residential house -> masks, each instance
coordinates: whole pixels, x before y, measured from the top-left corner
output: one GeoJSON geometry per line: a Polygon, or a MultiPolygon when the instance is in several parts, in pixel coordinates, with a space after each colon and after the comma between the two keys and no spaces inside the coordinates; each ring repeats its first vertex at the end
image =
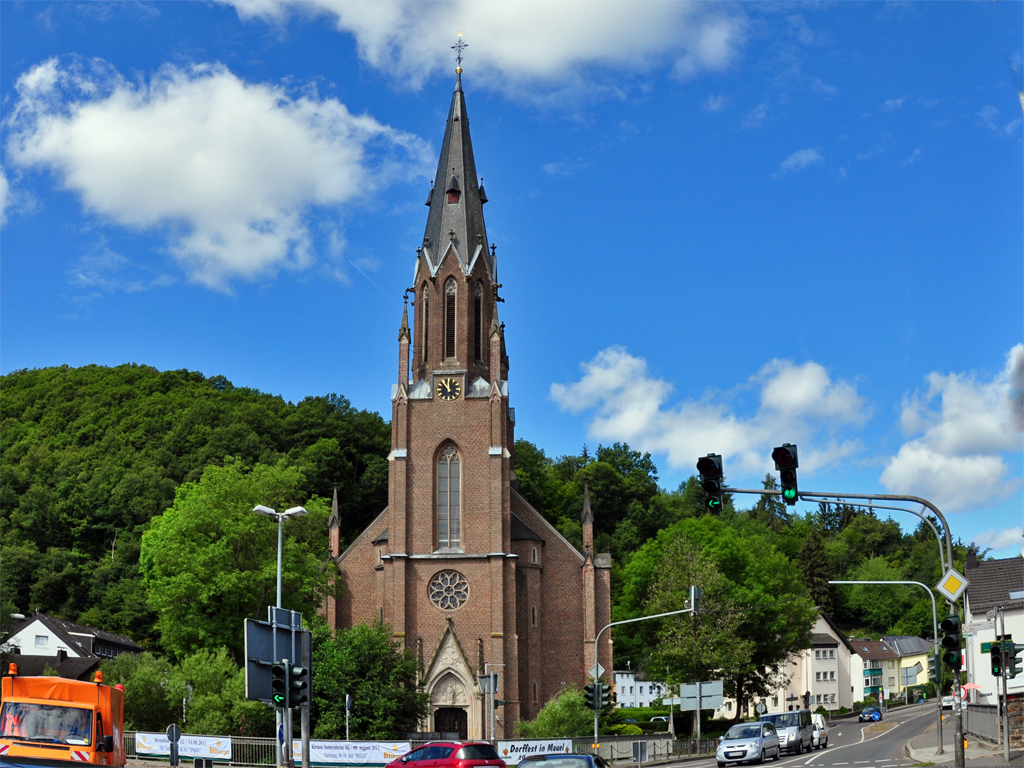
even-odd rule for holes
{"type": "Polygon", "coordinates": [[[854,638],[850,641],[854,650],[850,668],[852,695],[856,701],[862,701],[870,697],[876,699],[889,698],[899,691],[900,669],[900,655],[895,645],[883,640],[875,641],[868,639],[854,638]]]}
{"type": "MultiPolygon", "coordinates": [[[[831,711],[841,707],[852,708],[851,683],[851,658],[856,655],[852,644],[828,616],[820,615],[812,627],[811,647],[792,656],[784,669],[787,683],[760,701],[767,706],[767,714],[807,708],[814,710],[819,706],[831,711]]],[[[714,717],[734,718],[736,701],[727,698],[714,717]]],[[[749,702],[744,716],[753,717],[755,702],[749,702]]]]}
{"type": "Polygon", "coordinates": [[[616,700],[616,706],[620,708],[643,707],[653,706],[655,702],[666,696],[667,686],[662,683],[647,681],[643,672],[636,672],[627,670],[614,672],[616,700]]]}
{"type": "Polygon", "coordinates": [[[123,653],[140,653],[145,650],[128,637],[57,618],[41,613],[36,614],[22,621],[11,633],[2,644],[12,653],[23,656],[40,656],[55,659],[63,655],[63,659],[90,658],[113,658],[123,653]]]}
{"type": "MultiPolygon", "coordinates": [[[[997,636],[1002,634],[1005,622],[1005,632],[1015,643],[1024,644],[1024,557],[988,560],[978,560],[974,553],[968,553],[964,575],[969,583],[966,591],[964,632],[965,644],[964,653],[969,681],[981,687],[971,691],[971,703],[996,704],[997,698],[997,680],[991,673],[991,658],[987,650],[997,636]],[[1002,621],[989,619],[988,613],[1002,606],[1002,621]]],[[[1012,697],[1024,695],[1024,675],[1018,675],[1015,679],[1007,680],[1008,693],[1012,697]]],[[[1002,683],[998,683],[1000,694],[1002,683]]]]}
{"type": "Polygon", "coordinates": [[[895,648],[900,658],[899,666],[900,672],[897,682],[899,686],[898,692],[902,693],[905,688],[912,688],[923,685],[928,682],[929,664],[929,659],[935,652],[933,641],[914,636],[894,636],[890,635],[880,638],[895,648]],[[904,674],[903,670],[910,670],[904,674]]]}

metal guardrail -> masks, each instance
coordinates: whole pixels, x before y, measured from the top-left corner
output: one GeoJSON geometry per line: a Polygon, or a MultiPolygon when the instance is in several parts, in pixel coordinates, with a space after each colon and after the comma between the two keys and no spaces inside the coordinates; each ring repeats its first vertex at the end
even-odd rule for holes
{"type": "Polygon", "coordinates": [[[988,705],[968,704],[964,710],[963,715],[963,728],[964,732],[985,740],[993,744],[1000,744],[1000,727],[999,708],[994,705],[988,705]]]}

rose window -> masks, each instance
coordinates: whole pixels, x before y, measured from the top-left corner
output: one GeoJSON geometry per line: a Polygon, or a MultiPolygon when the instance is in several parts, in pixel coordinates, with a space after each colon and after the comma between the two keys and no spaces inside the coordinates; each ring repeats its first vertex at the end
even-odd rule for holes
{"type": "Polygon", "coordinates": [[[467,601],[469,589],[467,581],[463,575],[456,571],[441,571],[434,576],[429,585],[428,589],[429,597],[433,604],[444,610],[454,610],[459,608],[467,601]]]}

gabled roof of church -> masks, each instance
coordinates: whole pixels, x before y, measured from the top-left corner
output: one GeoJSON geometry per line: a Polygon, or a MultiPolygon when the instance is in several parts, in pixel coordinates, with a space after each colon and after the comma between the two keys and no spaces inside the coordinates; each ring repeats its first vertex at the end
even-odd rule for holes
{"type": "Polygon", "coordinates": [[[534,540],[544,542],[545,540],[528,526],[514,513],[510,513],[510,540],[534,540]]]}
{"type": "Polygon", "coordinates": [[[478,247],[482,246],[480,253],[488,267],[492,281],[497,279],[495,258],[488,249],[482,206],[487,201],[477,175],[469,128],[469,121],[462,89],[460,72],[455,85],[433,186],[428,199],[429,211],[424,238],[424,253],[435,269],[452,243],[467,266],[471,263],[478,247]],[[460,195],[459,205],[447,205],[448,191],[460,195]]]}

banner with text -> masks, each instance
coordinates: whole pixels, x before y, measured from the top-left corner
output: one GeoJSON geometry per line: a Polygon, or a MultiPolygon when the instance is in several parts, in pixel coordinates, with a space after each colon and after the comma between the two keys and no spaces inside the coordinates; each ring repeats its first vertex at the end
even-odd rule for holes
{"type": "MultiPolygon", "coordinates": [[[[179,758],[209,758],[221,761],[230,761],[232,756],[231,741],[229,737],[218,737],[187,735],[183,734],[178,743],[179,758]]],[[[136,744],[136,754],[150,756],[170,756],[170,743],[165,733],[140,733],[135,734],[136,744]]]]}
{"type": "MultiPolygon", "coordinates": [[[[351,741],[320,741],[310,740],[310,761],[312,765],[347,766],[361,766],[366,768],[383,767],[388,763],[399,758],[411,750],[411,742],[373,742],[351,741]]],[[[301,764],[301,740],[293,740],[293,754],[296,764],[301,764]]]]}
{"type": "Polygon", "coordinates": [[[531,740],[499,741],[497,750],[501,759],[509,763],[513,760],[517,761],[526,757],[534,755],[559,753],[566,754],[572,751],[572,739],[551,739],[549,740],[531,740]]]}

